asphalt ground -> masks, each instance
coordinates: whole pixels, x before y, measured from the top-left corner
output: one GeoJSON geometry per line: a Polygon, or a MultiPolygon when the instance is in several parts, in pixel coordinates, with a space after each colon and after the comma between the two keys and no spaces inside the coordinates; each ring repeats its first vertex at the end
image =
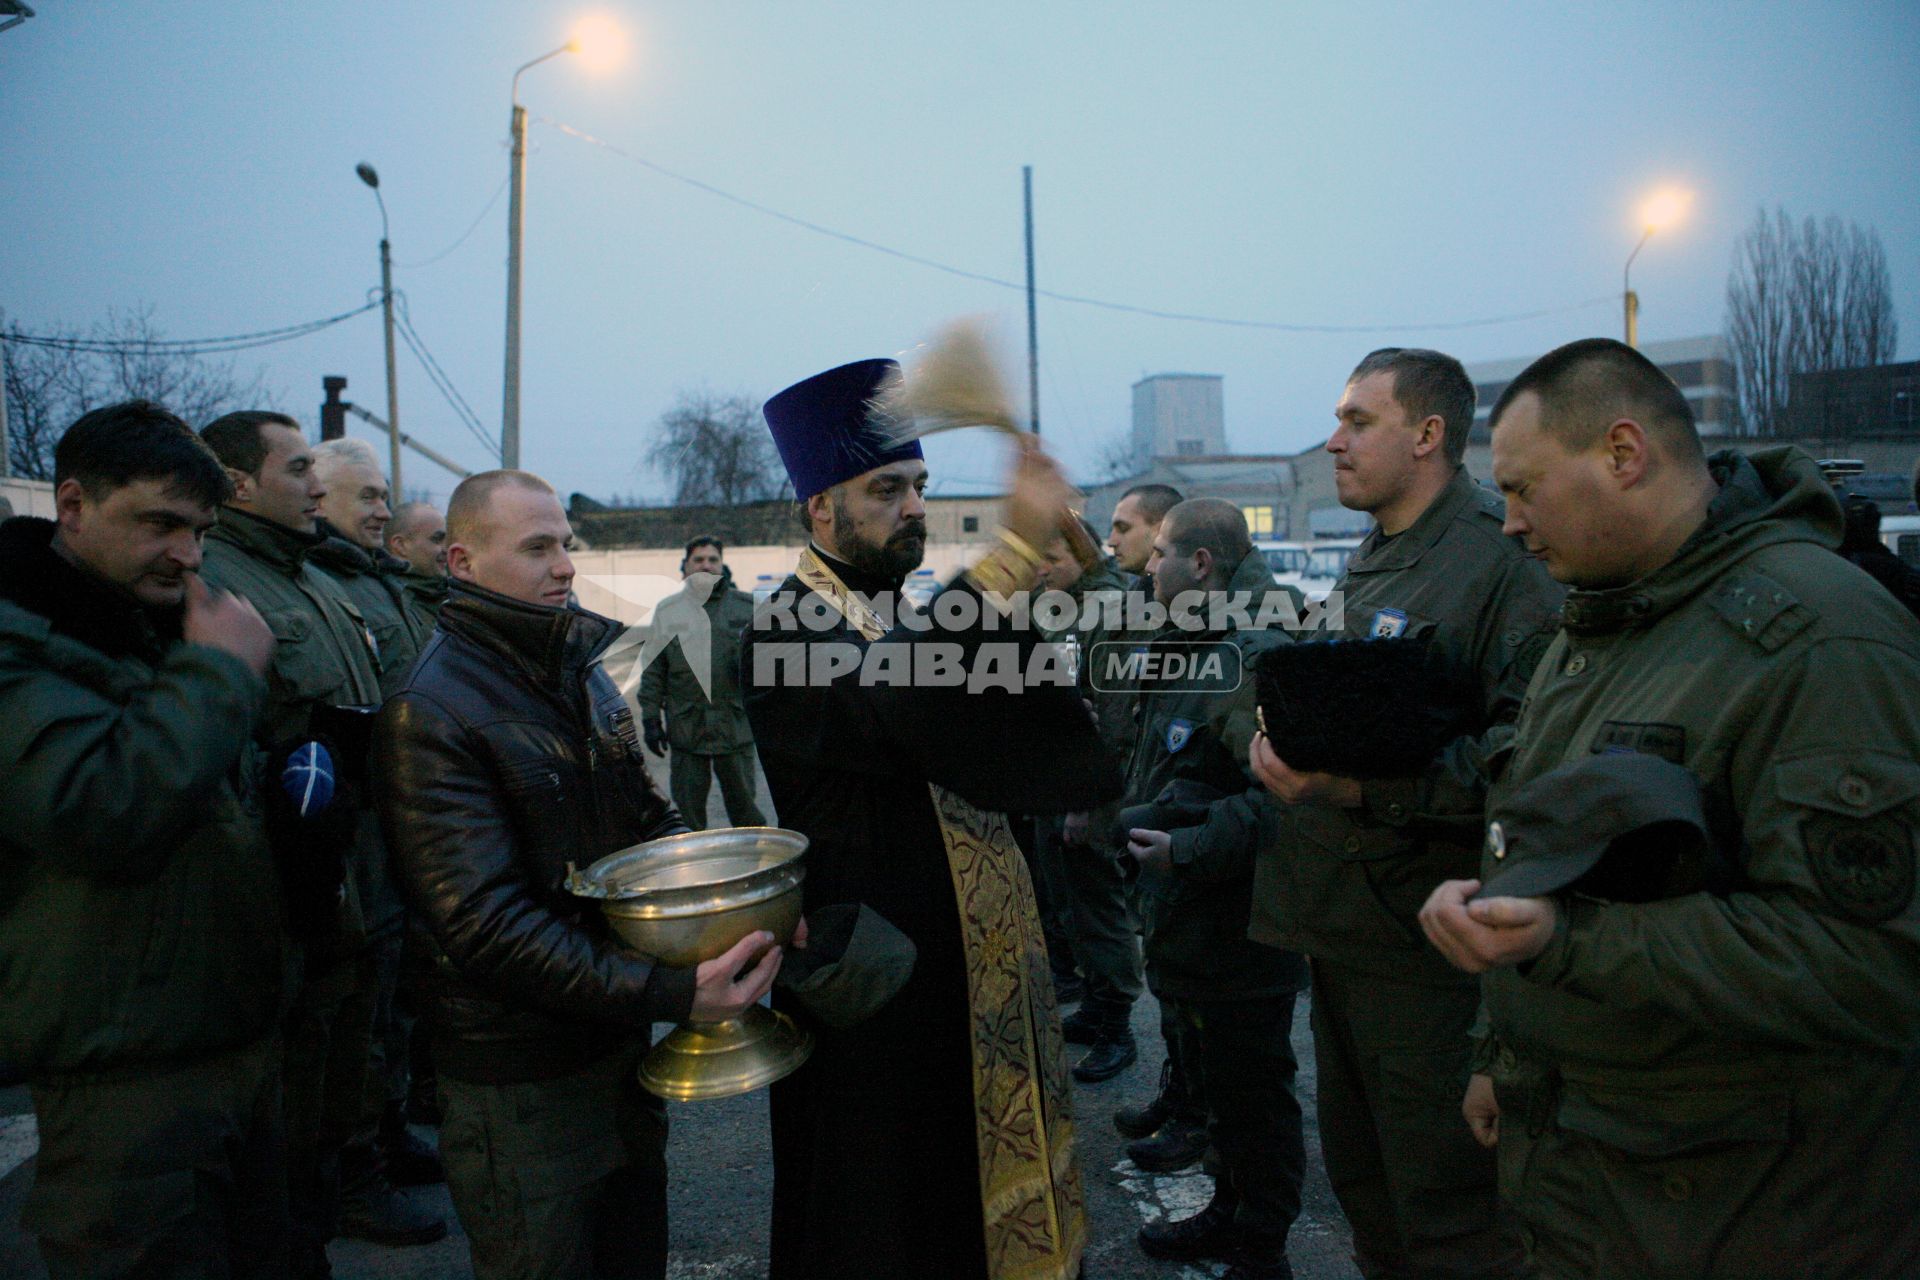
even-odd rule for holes
{"type": "MultiPolygon", "coordinates": [[[[669,1105],[670,1280],[746,1280],[766,1274],[772,1174],[765,1090],[741,1097],[714,1102],[669,1105]]],[[[1147,996],[1134,1007],[1133,1027],[1142,1055],[1129,1071],[1095,1086],[1075,1085],[1074,1110],[1080,1160],[1088,1193],[1090,1236],[1086,1266],[1087,1280],[1198,1280],[1223,1274],[1225,1265],[1185,1266],[1148,1259],[1138,1248],[1134,1236],[1145,1222],[1197,1212],[1210,1198],[1211,1180],[1196,1169],[1173,1175],[1146,1175],[1129,1161],[1110,1117],[1118,1107],[1148,1099],[1156,1091],[1163,1056],[1157,1004],[1147,996]]],[[[1299,997],[1292,1041],[1301,1067],[1295,1086],[1305,1115],[1307,1166],[1302,1215],[1289,1238],[1289,1255],[1299,1280],[1355,1280],[1348,1231],[1326,1180],[1320,1156],[1307,996],[1299,997]]],[[[349,1240],[335,1241],[329,1251],[338,1280],[453,1280],[470,1275],[467,1243],[442,1185],[405,1192],[446,1217],[451,1229],[446,1241],[397,1250],[349,1240]]],[[[0,1278],[44,1280],[45,1274],[30,1238],[20,1229],[19,1214],[33,1175],[31,1103],[24,1088],[0,1090],[0,1278]]],[[[709,805],[710,822],[725,820],[717,785],[709,805]]],[[[664,791],[665,765],[652,762],[664,791]]],[[[761,807],[773,812],[761,781],[761,807]]],[[[415,1131],[431,1142],[434,1130],[416,1127],[415,1131]]]]}

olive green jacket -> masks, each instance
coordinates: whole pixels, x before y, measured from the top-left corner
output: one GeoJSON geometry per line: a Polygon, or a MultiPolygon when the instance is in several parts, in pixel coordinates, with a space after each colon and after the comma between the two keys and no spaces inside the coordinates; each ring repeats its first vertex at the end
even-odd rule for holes
{"type": "Polygon", "coordinates": [[[439,613],[448,596],[449,580],[445,574],[422,575],[409,569],[396,576],[407,605],[411,610],[423,636],[430,635],[437,624],[439,613]]]}
{"type": "Polygon", "coordinates": [[[1486,782],[1484,756],[1516,714],[1528,679],[1556,629],[1563,591],[1517,541],[1502,534],[1503,502],[1462,469],[1412,525],[1389,539],[1376,528],[1355,552],[1335,592],[1343,604],[1342,633],[1349,637],[1431,634],[1436,651],[1482,690],[1478,731],[1449,745],[1426,772],[1414,777],[1365,781],[1359,809],[1316,803],[1288,807],[1272,800],[1256,886],[1253,938],[1386,977],[1432,985],[1460,985],[1464,978],[1424,940],[1416,913],[1440,881],[1472,877],[1477,867],[1486,782]]]}
{"type": "Polygon", "coordinates": [[[654,614],[654,635],[665,643],[644,672],[637,694],[644,722],[664,719],[672,749],[702,755],[725,755],[752,745],[752,735],[745,710],[739,671],[742,634],[753,618],[753,598],[735,588],[728,568],[703,601],[686,587],[663,600],[654,614]],[[687,645],[702,645],[710,657],[709,688],[703,689],[687,656],[687,645]]]}
{"type": "MultiPolygon", "coordinates": [[[[1193,999],[1236,999],[1282,994],[1303,988],[1306,974],[1300,958],[1248,940],[1256,849],[1253,836],[1231,816],[1256,784],[1248,771],[1248,751],[1257,723],[1253,665],[1260,655],[1293,639],[1282,627],[1190,631],[1169,627],[1147,646],[1149,652],[1209,644],[1228,645],[1238,652],[1237,671],[1227,671],[1224,683],[1207,689],[1143,681],[1137,695],[1139,731],[1130,755],[1124,804],[1153,803],[1175,782],[1202,789],[1217,798],[1205,823],[1172,831],[1172,877],[1161,885],[1144,878],[1147,958],[1156,965],[1161,992],[1193,999]]],[[[1291,596],[1291,606],[1274,603],[1289,618],[1300,615],[1299,593],[1276,585],[1263,556],[1255,549],[1237,565],[1226,591],[1245,595],[1251,616],[1271,597],[1291,596]]]]}
{"type": "MultiPolygon", "coordinates": [[[[1720,490],[1705,524],[1666,566],[1624,587],[1569,595],[1564,627],[1537,670],[1488,809],[1497,820],[1505,794],[1557,765],[1596,752],[1637,749],[1684,764],[1699,780],[1720,851],[1733,865],[1731,886],[1636,905],[1563,897],[1556,936],[1530,965],[1488,973],[1483,987],[1495,1079],[1551,1072],[1558,1126],[1641,1163],[1652,1191],[1629,1202],[1631,1224],[1658,1230],[1661,1214],[1687,1213],[1687,1249],[1664,1264],[1694,1275],[1791,1275],[1920,1274],[1920,1192],[1913,1173],[1920,1144],[1920,905],[1915,902],[1916,831],[1920,831],[1920,627],[1864,573],[1834,555],[1843,517],[1811,457],[1785,447],[1710,460],[1720,490]]],[[[1531,1184],[1517,1176],[1508,1193],[1527,1197],[1531,1184]]]]}
{"type": "Polygon", "coordinates": [[[354,544],[323,523],[324,541],[310,553],[309,562],[323,569],[340,584],[362,618],[375,644],[382,700],[400,687],[432,630],[431,623],[423,627],[416,611],[409,605],[403,585],[404,563],[384,553],[371,553],[354,544]]]}
{"type": "Polygon", "coordinates": [[[204,646],[175,642],[155,666],[135,657],[111,657],[51,628],[47,618],[0,600],[0,892],[0,1054],[35,1078],[195,1057],[250,1042],[272,1030],[283,1005],[287,947],[276,875],[259,815],[243,806],[234,781],[249,730],[265,701],[265,684],[237,658],[204,646]]]}
{"type": "MultiPolygon", "coordinates": [[[[314,709],[319,706],[379,706],[382,697],[373,636],[342,584],[307,559],[323,540],[227,507],[206,537],[201,575],[209,586],[229,590],[253,603],[277,640],[268,679],[267,705],[259,736],[261,765],[275,748],[293,745],[311,734],[314,709]]],[[[371,806],[366,806],[356,847],[347,857],[347,895],[339,913],[338,949],[351,950],[368,936],[396,926],[401,912],[371,806]]],[[[259,785],[277,785],[277,780],[257,779],[259,785]]]]}

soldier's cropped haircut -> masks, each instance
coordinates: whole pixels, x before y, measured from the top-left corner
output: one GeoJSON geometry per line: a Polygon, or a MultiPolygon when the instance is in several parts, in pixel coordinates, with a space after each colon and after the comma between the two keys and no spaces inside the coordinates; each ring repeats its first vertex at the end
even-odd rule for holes
{"type": "Polygon", "coordinates": [[[1517,398],[1531,392],[1539,401],[1542,427],[1570,451],[1585,451],[1614,421],[1632,419],[1683,458],[1705,459],[1692,409],[1674,381],[1642,353],[1613,338],[1590,338],[1566,344],[1537,359],[1510,383],[1490,413],[1489,424],[1494,428],[1517,398]]]}
{"type": "Polygon", "coordinates": [[[1379,372],[1392,374],[1393,396],[1414,426],[1435,415],[1443,421],[1443,453],[1447,461],[1457,467],[1463,463],[1476,408],[1476,391],[1462,364],[1452,356],[1430,349],[1386,347],[1373,351],[1363,358],[1350,375],[1348,385],[1379,372]]]}
{"type": "Polygon", "coordinates": [[[437,512],[437,508],[431,502],[416,500],[401,503],[393,509],[392,517],[385,529],[384,536],[389,548],[395,536],[405,536],[411,533],[414,522],[423,512],[437,512]]]}
{"type": "Polygon", "coordinates": [[[556,492],[547,481],[530,472],[507,469],[497,469],[472,475],[462,480],[455,488],[449,500],[446,515],[448,542],[472,545],[477,537],[493,494],[502,487],[514,487],[551,494],[556,492]]]}
{"type": "Polygon", "coordinates": [[[1185,501],[1172,508],[1164,518],[1163,535],[1174,552],[1183,558],[1205,548],[1215,561],[1214,576],[1224,579],[1253,549],[1245,515],[1237,505],[1222,499],[1202,497],[1185,501]]]}
{"type": "Polygon", "coordinates": [[[91,498],[99,499],[137,480],[163,480],[166,491],[208,507],[216,507],[231,497],[232,484],[221,462],[184,421],[156,402],[133,400],[90,411],[72,424],[57,443],[54,456],[55,485],[75,479],[91,498]]]}
{"type": "Polygon", "coordinates": [[[719,537],[711,535],[698,535],[686,543],[683,555],[683,562],[690,557],[694,550],[702,546],[711,546],[718,552],[724,555],[724,545],[719,537]]]}
{"type": "Polygon", "coordinates": [[[1122,500],[1128,497],[1135,497],[1143,514],[1148,521],[1157,525],[1171,509],[1183,501],[1183,496],[1178,489],[1164,483],[1147,483],[1131,487],[1121,495],[1122,500]]]}
{"type": "Polygon", "coordinates": [[[346,468],[364,466],[384,475],[382,464],[372,445],[366,441],[354,438],[343,437],[321,442],[312,449],[313,467],[323,483],[331,485],[331,478],[346,468]]]}
{"type": "Polygon", "coordinates": [[[286,415],[268,409],[231,412],[215,420],[202,429],[199,435],[224,466],[254,476],[258,476],[268,454],[261,430],[265,425],[280,425],[300,431],[298,422],[286,415]]]}

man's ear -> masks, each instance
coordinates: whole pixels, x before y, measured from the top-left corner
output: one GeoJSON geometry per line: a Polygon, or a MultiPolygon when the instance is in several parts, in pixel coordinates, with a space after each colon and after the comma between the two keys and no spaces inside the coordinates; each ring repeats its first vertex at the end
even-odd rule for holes
{"type": "Polygon", "coordinates": [[[472,555],[465,544],[456,542],[448,546],[448,570],[451,577],[466,582],[475,582],[472,555]]]}
{"type": "Polygon", "coordinates": [[[1423,458],[1443,447],[1445,440],[1445,420],[1439,415],[1429,415],[1419,425],[1414,448],[1415,458],[1423,458]]]}
{"type": "Polygon", "coordinates": [[[1623,488],[1630,488],[1644,481],[1650,475],[1654,462],[1651,453],[1651,443],[1644,427],[1633,419],[1621,418],[1608,427],[1603,437],[1610,472],[1623,488]]]}
{"type": "Polygon", "coordinates": [[[832,506],[830,491],[823,491],[807,498],[805,506],[810,523],[814,525],[825,525],[828,529],[832,529],[832,506]]]}
{"type": "Polygon", "coordinates": [[[68,478],[60,483],[54,493],[57,523],[64,529],[69,530],[76,528],[86,501],[84,486],[76,479],[68,478]]]}
{"type": "Polygon", "coordinates": [[[233,494],[229,501],[236,504],[245,505],[250,503],[257,485],[256,476],[228,465],[224,468],[233,487],[233,494]]]}

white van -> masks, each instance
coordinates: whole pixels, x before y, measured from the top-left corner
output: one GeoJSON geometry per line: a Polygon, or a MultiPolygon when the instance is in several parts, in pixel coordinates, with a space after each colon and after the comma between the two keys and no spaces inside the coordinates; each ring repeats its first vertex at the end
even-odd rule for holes
{"type": "Polygon", "coordinates": [[[1277,585],[1296,587],[1309,601],[1324,598],[1334,587],[1344,573],[1347,561],[1363,539],[1345,538],[1319,540],[1311,542],[1255,540],[1255,548],[1266,561],[1277,585]]]}
{"type": "Polygon", "coordinates": [[[1880,534],[1882,542],[1908,565],[1920,569],[1920,515],[1903,516],[1884,516],[1881,521],[1880,534]]]}

